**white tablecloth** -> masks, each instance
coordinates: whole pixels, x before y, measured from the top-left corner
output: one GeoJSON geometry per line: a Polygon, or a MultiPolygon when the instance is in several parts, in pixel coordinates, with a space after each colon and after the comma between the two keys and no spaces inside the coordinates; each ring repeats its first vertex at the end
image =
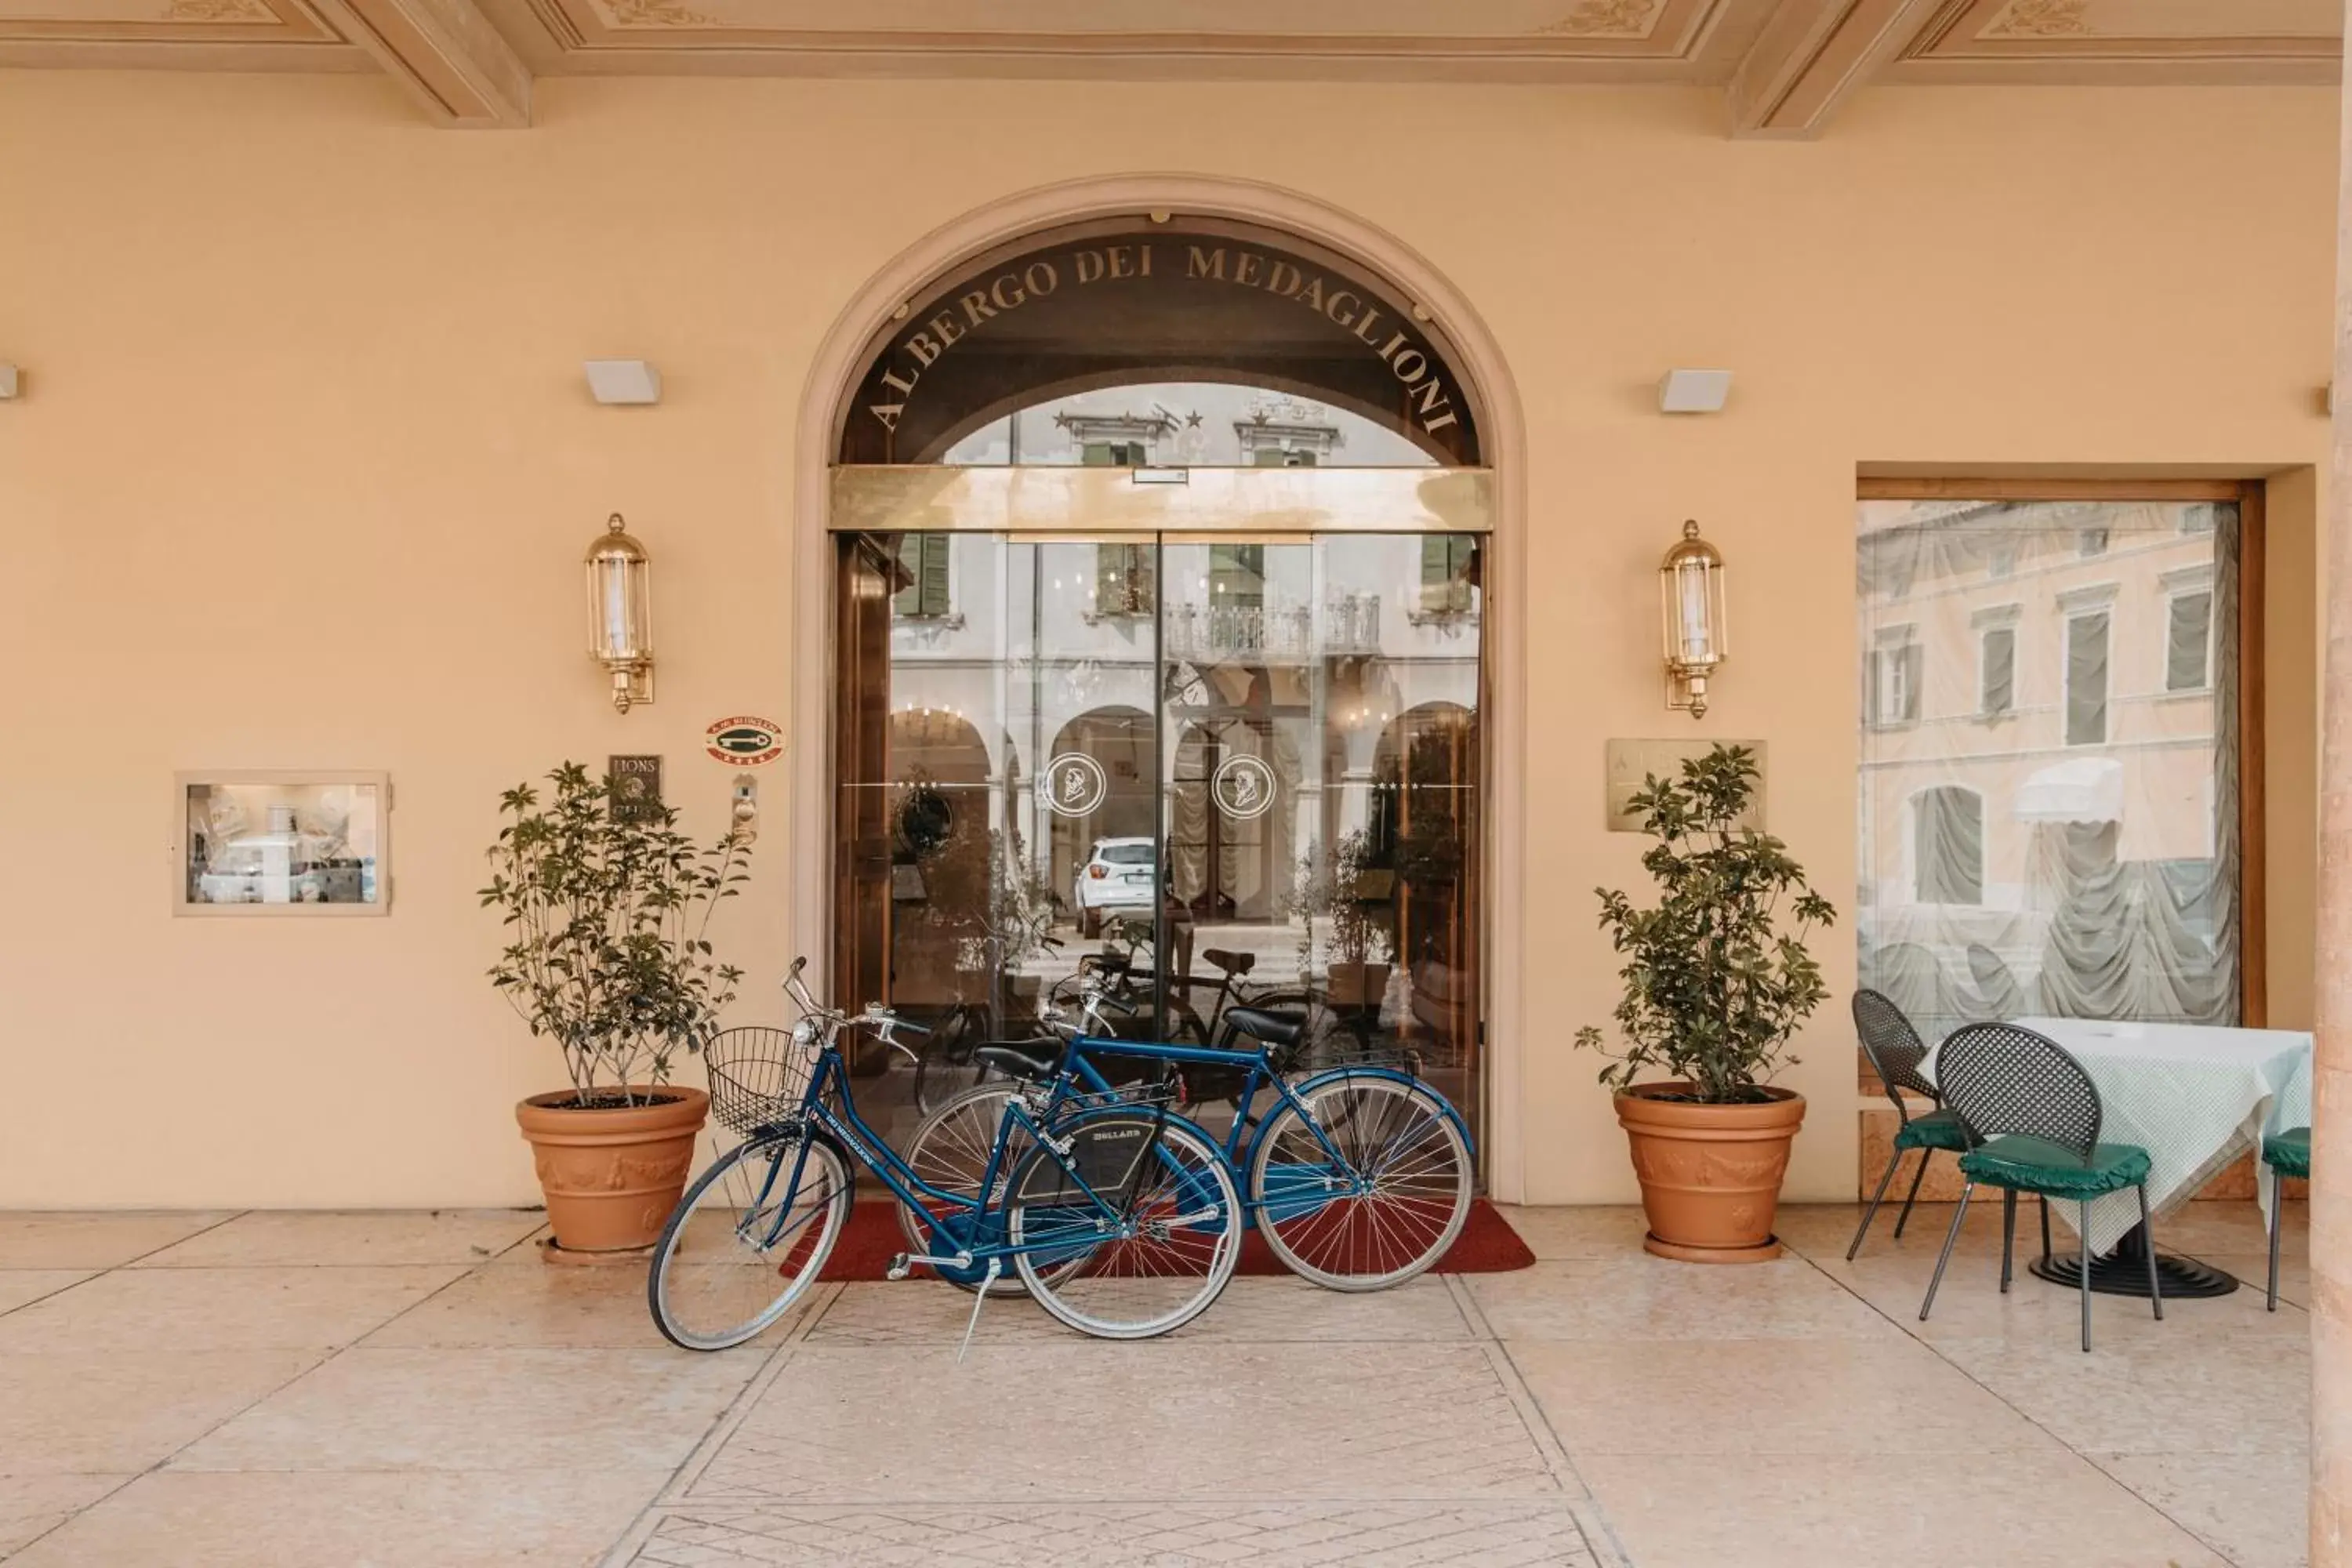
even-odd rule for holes
{"type": "MultiPolygon", "coordinates": [[[[2055,1040],[2080,1060],[2100,1092],[2104,1109],[2101,1142],[2137,1144],[2151,1155],[2148,1199],[2158,1215],[2193,1196],[2204,1183],[2261,1138],[2311,1123],[2313,1037],[2303,1032],[2025,1016],[2013,1021],[2055,1040]]],[[[2093,1202],[2090,1243],[2095,1255],[2108,1252],[2138,1220],[2137,1198],[2129,1189],[2093,1202]]],[[[2077,1229],[2078,1205],[2057,1201],[2051,1211],[2077,1229]]],[[[2265,1214],[2271,1200],[2269,1182],[2256,1184],[2265,1214]]],[[[1933,1056],[1922,1068],[1932,1079],[1933,1056]]]]}

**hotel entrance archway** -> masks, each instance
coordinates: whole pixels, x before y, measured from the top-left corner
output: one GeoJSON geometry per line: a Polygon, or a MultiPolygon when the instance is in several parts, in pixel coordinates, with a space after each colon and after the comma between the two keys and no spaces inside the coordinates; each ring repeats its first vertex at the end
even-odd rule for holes
{"type": "MultiPolygon", "coordinates": [[[[1092,638],[1148,626],[1112,647],[998,651],[1052,670],[1096,707],[1140,707],[1151,719],[1150,834],[1059,829],[1045,804],[1055,749],[1004,705],[961,702],[990,747],[991,848],[1027,859],[999,873],[961,955],[985,970],[983,948],[1005,942],[1003,909],[1026,906],[1075,937],[1097,900],[1076,883],[1082,868],[1114,885],[1092,946],[1137,937],[1163,992],[1213,987],[1215,952],[1331,995],[1334,945],[1349,1007],[1374,1035],[1410,1036],[1433,1069],[1448,1054],[1456,1100],[1486,1129],[1492,941],[1466,942],[1439,967],[1396,947],[1400,879],[1371,840],[1369,761],[1381,728],[1407,707],[1435,701],[1485,715],[1497,674],[1487,663],[1491,531],[1517,501],[1480,463],[1485,409],[1454,371],[1454,348],[1435,313],[1323,241],[1347,226],[1304,225],[1312,239],[1234,221],[1243,200],[1209,219],[1112,217],[975,249],[934,275],[861,351],[866,370],[839,407],[825,498],[824,564],[835,578],[825,693],[795,710],[829,720],[803,756],[824,798],[795,805],[795,840],[835,845],[822,904],[796,904],[828,941],[837,987],[876,996],[889,984],[888,931],[941,914],[917,909],[915,868],[892,862],[895,777],[857,717],[902,708],[924,682],[980,679],[964,558],[975,547],[1021,555],[1032,542],[1089,552],[1084,570],[1046,574],[1092,638]],[[1446,980],[1456,999],[1434,1009],[1409,994],[1414,973],[1446,980]],[[1449,1053],[1432,1049],[1432,1012],[1461,1023],[1449,1053]],[[863,535],[874,570],[859,584],[848,537],[863,535]],[[897,676],[880,702],[847,676],[897,676]],[[1391,667],[1417,668],[1422,689],[1395,691],[1391,667]],[[1092,290],[1086,315],[1044,310],[1092,290]],[[1334,875],[1347,878],[1339,921],[1329,919],[1334,875]],[[1364,557],[1377,537],[1391,543],[1386,568],[1364,557]],[[927,395],[963,403],[950,416],[927,395]]],[[[999,959],[986,1005],[992,1022],[1018,1024],[1051,975],[1010,973],[999,959]]],[[[1472,816],[1461,855],[1482,867],[1514,807],[1498,798],[1472,816]]],[[[1101,763],[1103,787],[1141,782],[1131,740],[1101,763]]],[[[1511,724],[1480,726],[1465,787],[1487,792],[1485,746],[1511,724]]],[[[1470,925],[1482,938],[1490,912],[1478,885],[1470,925]]],[[[1442,303],[1451,291],[1423,280],[1414,292],[1442,303]]]]}

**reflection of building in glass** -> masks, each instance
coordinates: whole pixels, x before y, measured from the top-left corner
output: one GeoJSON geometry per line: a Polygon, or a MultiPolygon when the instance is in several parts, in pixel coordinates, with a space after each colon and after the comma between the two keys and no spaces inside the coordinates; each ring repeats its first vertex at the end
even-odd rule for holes
{"type": "Polygon", "coordinates": [[[1933,1037],[1970,1019],[2034,1014],[2228,1023],[2238,1018],[2235,508],[2210,504],[1864,501],[1862,507],[1859,572],[1862,697],[1860,917],[1861,983],[1888,994],[1933,1037]]]}

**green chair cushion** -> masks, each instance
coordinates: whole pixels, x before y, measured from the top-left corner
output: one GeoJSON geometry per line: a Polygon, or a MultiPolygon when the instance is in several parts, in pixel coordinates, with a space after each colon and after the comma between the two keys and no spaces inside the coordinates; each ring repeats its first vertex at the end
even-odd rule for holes
{"type": "Polygon", "coordinates": [[[2307,1179],[2310,1173],[2310,1129],[2306,1127],[2292,1131],[2263,1140],[2263,1156],[2265,1163],[2283,1175],[2307,1179]]]}
{"type": "Polygon", "coordinates": [[[2132,1187],[2145,1181],[2151,1166],[2147,1152],[2131,1144],[2098,1144],[2087,1163],[2077,1151],[2035,1137],[2013,1134],[2001,1136],[1962,1154],[1958,1163],[1963,1174],[1971,1180],[2055,1197],[2089,1197],[2132,1187]]]}
{"type": "Polygon", "coordinates": [[[1967,1136],[1956,1112],[1949,1110],[1939,1110],[1911,1118],[1897,1131],[1893,1146],[1899,1150],[1923,1149],[1964,1152],[1968,1147],[1967,1136]]]}

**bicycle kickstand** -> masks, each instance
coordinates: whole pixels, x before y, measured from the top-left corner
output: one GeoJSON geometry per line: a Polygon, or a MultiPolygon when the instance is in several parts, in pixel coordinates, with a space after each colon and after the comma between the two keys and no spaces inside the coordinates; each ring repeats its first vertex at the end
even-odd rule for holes
{"type": "Polygon", "coordinates": [[[976,1328],[981,1310],[1002,1272],[1002,1258],[992,1257],[988,1262],[984,1279],[976,1292],[973,1309],[956,1359],[958,1366],[962,1363],[976,1328]]]}

